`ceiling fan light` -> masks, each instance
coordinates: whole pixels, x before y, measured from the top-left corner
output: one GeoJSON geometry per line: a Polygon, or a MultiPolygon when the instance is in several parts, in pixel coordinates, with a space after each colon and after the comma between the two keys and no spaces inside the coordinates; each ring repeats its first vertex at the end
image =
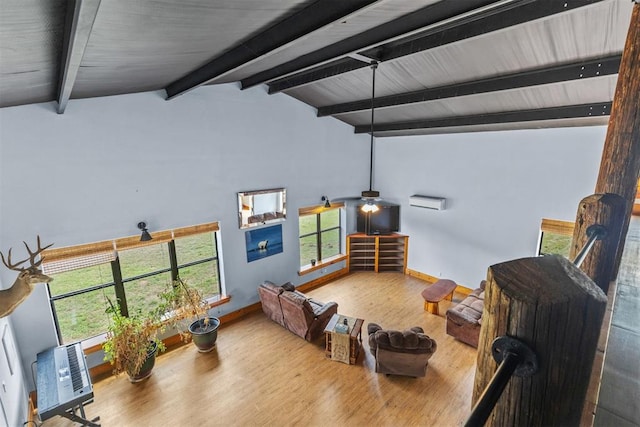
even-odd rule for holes
{"type": "Polygon", "coordinates": [[[379,209],[379,207],[372,202],[371,202],[364,204],[361,208],[362,211],[366,213],[374,213],[378,211],[379,209]]]}
{"type": "Polygon", "coordinates": [[[378,198],[380,194],[379,191],[373,190],[365,190],[367,191],[362,191],[362,193],[361,194],[363,198],[378,198]]]}

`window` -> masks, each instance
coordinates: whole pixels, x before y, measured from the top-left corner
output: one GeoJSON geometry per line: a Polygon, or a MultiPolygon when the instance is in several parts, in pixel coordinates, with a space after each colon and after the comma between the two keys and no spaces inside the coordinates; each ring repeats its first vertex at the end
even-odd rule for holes
{"type": "Polygon", "coordinates": [[[542,219],[542,223],[540,229],[540,233],[538,249],[538,255],[558,254],[568,258],[570,254],[571,245],[574,226],[573,222],[564,221],[549,219],[542,219]]]}
{"type": "Polygon", "coordinates": [[[158,301],[158,296],[173,279],[180,277],[199,289],[207,299],[218,298],[221,293],[216,232],[218,228],[217,222],[152,233],[153,240],[140,243],[139,236],[135,236],[71,247],[50,249],[43,252],[43,272],[55,279],[49,284],[50,300],[59,337],[65,343],[86,339],[107,331],[108,317],[104,314],[106,306],[106,297],[119,303],[122,314],[140,310],[146,312],[154,308],[158,301]]]}
{"type": "Polygon", "coordinates": [[[322,207],[300,208],[299,213],[300,264],[302,268],[341,254],[342,242],[342,211],[345,204],[333,204],[333,206],[328,208],[322,207]]]}

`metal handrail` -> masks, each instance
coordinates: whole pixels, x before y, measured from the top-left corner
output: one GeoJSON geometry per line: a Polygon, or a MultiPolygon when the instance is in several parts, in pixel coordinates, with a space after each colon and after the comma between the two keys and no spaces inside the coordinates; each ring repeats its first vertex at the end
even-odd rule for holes
{"type": "Polygon", "coordinates": [[[580,266],[593,246],[597,240],[601,240],[606,236],[607,232],[605,227],[599,224],[595,224],[588,227],[586,231],[586,234],[589,238],[581,250],[576,256],[573,262],[577,267],[581,267],[580,266]]]}
{"type": "Polygon", "coordinates": [[[534,351],[523,342],[515,338],[507,336],[503,336],[495,339],[492,344],[492,353],[494,358],[499,364],[498,368],[478,400],[465,424],[465,427],[472,427],[483,426],[493,410],[503,391],[512,376],[527,377],[536,373],[538,369],[537,357],[534,351]]]}

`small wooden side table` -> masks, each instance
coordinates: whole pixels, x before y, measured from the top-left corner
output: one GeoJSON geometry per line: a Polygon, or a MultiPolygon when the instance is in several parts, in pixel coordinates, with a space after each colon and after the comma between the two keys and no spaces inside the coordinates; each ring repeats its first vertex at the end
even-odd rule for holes
{"type": "MultiPolygon", "coordinates": [[[[354,326],[349,335],[350,348],[349,349],[349,364],[355,364],[360,353],[362,345],[361,329],[365,319],[356,318],[354,326]]],[[[324,330],[326,343],[325,354],[327,358],[332,358],[332,334],[337,323],[341,316],[338,314],[334,314],[327,325],[324,330]]],[[[347,317],[346,315],[341,317],[347,317]]]]}

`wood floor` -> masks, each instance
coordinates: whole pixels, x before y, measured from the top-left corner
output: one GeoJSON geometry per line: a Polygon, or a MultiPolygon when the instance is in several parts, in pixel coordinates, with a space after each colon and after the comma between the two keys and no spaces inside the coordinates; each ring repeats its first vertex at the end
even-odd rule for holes
{"type": "MultiPolygon", "coordinates": [[[[216,350],[200,355],[192,345],[182,346],[158,357],[153,375],[144,383],[132,384],[123,376],[108,378],[94,384],[95,402],[85,407],[89,418],[99,415],[103,426],[158,426],[162,425],[241,426],[269,425],[342,426],[462,425],[469,414],[475,366],[476,350],[446,335],[444,315],[434,316],[424,311],[420,294],[426,282],[397,273],[353,273],[307,293],[320,301],[338,301],[340,313],[366,319],[363,331],[363,350],[356,365],[348,365],[325,359],[324,342],[308,343],[269,320],[260,312],[220,328],[216,350]],[[369,322],[379,323],[383,328],[404,329],[416,325],[424,328],[426,333],[437,341],[438,347],[423,379],[381,375],[374,372],[374,360],[368,349],[366,326],[369,322]]],[[[73,425],[69,420],[57,417],[44,423],[45,427],[73,425]]],[[[451,303],[443,300],[440,313],[444,313],[451,303]]],[[[462,295],[455,294],[453,304],[460,302],[462,295]]]]}

